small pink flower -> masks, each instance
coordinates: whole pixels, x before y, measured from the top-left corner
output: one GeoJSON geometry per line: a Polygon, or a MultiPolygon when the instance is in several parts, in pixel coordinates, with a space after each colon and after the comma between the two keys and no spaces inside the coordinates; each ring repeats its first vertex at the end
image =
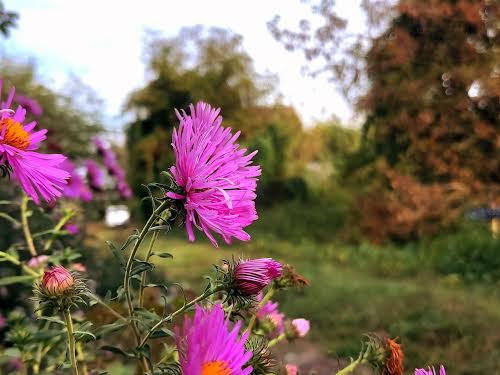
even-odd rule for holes
{"type": "Polygon", "coordinates": [[[34,257],[29,260],[27,264],[29,268],[30,267],[33,268],[37,268],[44,265],[44,264],[48,262],[48,258],[49,259],[47,255],[39,255],[41,256],[34,257]]]}
{"type": "MultiPolygon", "coordinates": [[[[436,375],[436,371],[435,371],[434,367],[428,367],[428,369],[427,370],[422,368],[423,369],[415,369],[415,375],[436,375]]],[[[443,365],[440,366],[439,375],[446,375],[445,369],[443,365]]]]}
{"type": "Polygon", "coordinates": [[[77,235],[79,232],[79,228],[76,224],[70,223],[69,223],[64,226],[64,228],[65,230],[72,235],[77,235]]]}
{"type": "Polygon", "coordinates": [[[0,314],[0,330],[4,328],[6,324],[6,320],[4,316],[0,314]]]}
{"type": "Polygon", "coordinates": [[[235,266],[233,276],[238,290],[242,292],[243,295],[256,295],[262,291],[273,279],[281,275],[282,265],[271,258],[260,258],[262,259],[257,259],[241,261],[235,266]]]}
{"type": "Polygon", "coordinates": [[[310,327],[310,323],[308,320],[304,319],[300,318],[302,319],[296,319],[292,320],[292,325],[298,337],[302,337],[306,336],[309,331],[310,327]]]}
{"type": "Polygon", "coordinates": [[[297,375],[298,371],[298,370],[297,366],[290,364],[288,364],[285,366],[287,375],[297,375]]]}
{"type": "Polygon", "coordinates": [[[263,305],[256,313],[257,319],[261,322],[266,322],[266,321],[271,323],[273,327],[273,332],[272,336],[277,336],[281,335],[284,331],[284,326],[283,322],[284,322],[285,315],[278,310],[278,303],[276,302],[269,301],[263,305]]]}
{"type": "Polygon", "coordinates": [[[75,280],[73,276],[67,269],[62,266],[56,266],[51,269],[46,271],[43,276],[41,287],[43,288],[44,292],[50,295],[56,296],[61,295],[72,288],[75,284],[75,280]]]}

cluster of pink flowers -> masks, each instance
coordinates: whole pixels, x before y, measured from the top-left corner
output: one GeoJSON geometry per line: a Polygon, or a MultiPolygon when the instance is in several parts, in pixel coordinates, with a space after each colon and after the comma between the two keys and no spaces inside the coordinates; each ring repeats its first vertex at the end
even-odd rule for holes
{"type": "Polygon", "coordinates": [[[80,174],[76,166],[68,158],[62,163],[61,167],[65,170],[70,174],[70,178],[64,190],[64,195],[66,198],[78,200],[78,199],[84,202],[88,202],[92,200],[93,195],[91,191],[87,185],[84,179],[80,174]]]}
{"type": "Polygon", "coordinates": [[[103,140],[99,138],[94,138],[94,145],[96,146],[98,153],[102,156],[104,164],[108,171],[111,176],[113,176],[116,182],[116,187],[120,195],[124,199],[128,199],[132,196],[132,192],[126,180],[126,176],[124,171],[118,162],[115,153],[111,149],[103,140]]]}
{"type": "MultiPolygon", "coordinates": [[[[276,302],[268,301],[256,312],[256,316],[259,321],[265,324],[267,322],[271,323],[272,329],[270,336],[276,337],[284,333],[284,323],[285,315],[278,310],[279,304],[276,302]]],[[[262,294],[257,297],[258,301],[262,300],[262,294]]]]}

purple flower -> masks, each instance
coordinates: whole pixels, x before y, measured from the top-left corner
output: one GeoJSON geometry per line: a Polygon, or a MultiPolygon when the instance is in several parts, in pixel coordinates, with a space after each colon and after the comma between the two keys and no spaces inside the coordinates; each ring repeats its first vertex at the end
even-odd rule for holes
{"type": "Polygon", "coordinates": [[[166,195],[173,199],[183,199],[186,212],[186,228],[190,241],[194,241],[193,225],[206,234],[214,246],[218,246],[212,231],[220,234],[228,245],[233,237],[243,241],[250,241],[250,235],[242,230],[258,218],[254,203],[257,177],[261,174],[260,166],[250,166],[256,151],[246,155],[247,149],[240,149],[236,141],[240,132],[232,136],[231,129],[222,127],[222,117],[218,116],[220,109],[214,109],[206,103],[200,102],[196,106],[190,105],[190,114],[176,112],[180,122],[179,129],[174,129],[172,143],[177,163],[170,170],[177,184],[185,190],[183,194],[170,193],[166,195]]]}
{"type": "Polygon", "coordinates": [[[31,114],[36,117],[40,117],[41,116],[43,112],[42,108],[39,103],[35,100],[28,97],[24,95],[17,94],[14,98],[14,102],[26,109],[31,114]]]}
{"type": "Polygon", "coordinates": [[[262,259],[244,260],[236,264],[233,275],[236,286],[243,295],[256,295],[261,292],[263,288],[267,286],[273,279],[281,275],[282,265],[271,258],[260,258],[262,259]]]}
{"type": "MultiPolygon", "coordinates": [[[[427,370],[422,368],[423,369],[415,369],[415,375],[436,375],[436,371],[435,371],[434,367],[429,367],[427,370]]],[[[440,366],[439,375],[446,375],[445,369],[443,365],[440,366]]]]}
{"type": "Polygon", "coordinates": [[[72,235],[77,235],[79,232],[79,228],[76,224],[72,223],[67,223],[64,227],[65,230],[72,235]]]}
{"type": "Polygon", "coordinates": [[[104,171],[100,167],[95,161],[91,160],[86,160],[84,163],[85,167],[86,167],[89,184],[92,188],[99,191],[104,189],[105,179],[104,171]]]}
{"type": "Polygon", "coordinates": [[[179,360],[183,375],[248,375],[253,371],[251,366],[244,367],[252,356],[252,352],[245,350],[246,332],[240,339],[238,335],[242,323],[238,321],[230,331],[229,320],[225,318],[222,306],[218,304],[208,310],[197,306],[193,321],[186,316],[182,330],[176,327],[176,343],[179,354],[179,360]]]}
{"type": "Polygon", "coordinates": [[[70,174],[70,178],[64,190],[64,196],[70,199],[79,199],[85,202],[89,202],[92,198],[92,193],[86,185],[83,179],[79,174],[74,164],[68,159],[62,163],[61,167],[70,174]]]}
{"type": "MultiPolygon", "coordinates": [[[[48,202],[53,202],[56,198],[60,197],[69,177],[68,173],[59,167],[66,157],[60,154],[44,154],[36,152],[41,142],[46,139],[46,130],[33,131],[37,122],[31,122],[25,125],[22,124],[25,119],[26,110],[20,106],[14,112],[11,108],[15,90],[11,88],[7,101],[0,104],[0,164],[7,165],[12,168],[12,175],[19,183],[25,192],[38,204],[40,203],[39,195],[48,202]]],[[[0,81],[0,95],[1,93],[1,79],[0,81]]]]}

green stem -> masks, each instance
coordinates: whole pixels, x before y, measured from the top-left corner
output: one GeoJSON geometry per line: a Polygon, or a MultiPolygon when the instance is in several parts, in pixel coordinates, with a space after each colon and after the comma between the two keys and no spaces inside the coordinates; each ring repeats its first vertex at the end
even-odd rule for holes
{"type": "MultiPolygon", "coordinates": [[[[256,308],[257,311],[261,308],[270,300],[274,293],[274,289],[271,287],[266,294],[259,303],[256,308]]],[[[255,325],[256,318],[256,314],[254,314],[251,318],[248,325],[247,330],[247,331],[249,335],[249,338],[252,333],[253,326],[255,325]]]]}
{"type": "Polygon", "coordinates": [[[70,210],[59,220],[59,221],[54,228],[51,236],[47,241],[44,246],[44,252],[48,251],[52,245],[53,242],[57,236],[57,234],[69,220],[70,218],[74,216],[74,212],[70,210]]]}
{"type": "Polygon", "coordinates": [[[119,319],[126,320],[128,319],[115,310],[105,302],[98,296],[92,293],[88,293],[88,296],[93,299],[99,304],[103,306],[105,308],[113,315],[119,319]]]}
{"type": "Polygon", "coordinates": [[[361,357],[356,360],[352,362],[347,366],[336,373],[336,375],[346,375],[352,373],[357,366],[361,363],[362,363],[362,359],[361,357]]]}
{"type": "Polygon", "coordinates": [[[40,274],[36,272],[32,269],[24,264],[20,261],[6,252],[0,251],[0,257],[2,257],[15,265],[19,266],[27,273],[35,277],[40,277],[40,274]]]}
{"type": "Polygon", "coordinates": [[[284,333],[269,341],[268,346],[269,347],[271,347],[275,345],[286,337],[286,334],[284,333]]]}
{"type": "Polygon", "coordinates": [[[79,361],[82,367],[82,371],[83,375],[87,375],[88,373],[88,371],[87,364],[85,360],[83,346],[81,342],[80,342],[76,344],[76,348],[78,357],[78,361],[79,361]]]}
{"type": "Polygon", "coordinates": [[[36,257],[37,255],[36,249],[33,240],[29,226],[28,221],[28,206],[29,198],[25,195],[23,195],[21,203],[21,223],[24,235],[27,245],[32,257],[36,257]]]}
{"type": "MultiPolygon", "coordinates": [[[[141,341],[140,333],[136,323],[133,318],[134,314],[134,308],[130,288],[130,280],[132,267],[135,256],[141,245],[149,230],[157,219],[159,214],[164,210],[169,203],[167,201],[163,201],[153,212],[142,229],[136,242],[135,243],[127,261],[123,284],[125,297],[127,302],[128,312],[130,318],[130,322],[136,341],[137,345],[139,345],[141,341]]],[[[140,358],[140,362],[143,369],[144,373],[149,373],[149,365],[145,357],[141,355],[140,358]]]]}
{"type": "Polygon", "coordinates": [[[178,315],[182,313],[195,304],[205,299],[216,292],[224,290],[222,286],[207,290],[202,294],[186,304],[181,308],[172,313],[166,317],[163,318],[148,331],[146,335],[142,340],[139,346],[140,349],[145,345],[153,333],[166,322],[174,319],[178,315]]]}
{"type": "MultiPolygon", "coordinates": [[[[153,224],[157,219],[157,215],[163,211],[167,205],[169,201],[164,201],[155,209],[141,231],[137,240],[135,243],[127,261],[124,278],[123,285],[124,289],[124,293],[126,298],[129,316],[133,318],[134,312],[134,308],[130,288],[130,276],[134,259],[137,252],[142,242],[146,236],[149,230],[153,224]]],[[[135,321],[131,318],[131,323],[138,345],[140,341],[140,335],[135,321]]]]}
{"type": "MultiPolygon", "coordinates": [[[[139,307],[142,308],[144,303],[144,286],[146,279],[146,271],[142,273],[141,278],[139,289],[139,307]]],[[[158,236],[158,231],[154,231],[153,235],[152,235],[148,250],[145,259],[146,262],[148,262],[151,256],[154,244],[158,236]]]]}
{"type": "Polygon", "coordinates": [[[76,351],[73,324],[71,314],[69,308],[66,308],[63,313],[65,320],[68,337],[68,347],[70,359],[72,370],[72,375],[78,375],[78,366],[76,356],[76,351]]]}

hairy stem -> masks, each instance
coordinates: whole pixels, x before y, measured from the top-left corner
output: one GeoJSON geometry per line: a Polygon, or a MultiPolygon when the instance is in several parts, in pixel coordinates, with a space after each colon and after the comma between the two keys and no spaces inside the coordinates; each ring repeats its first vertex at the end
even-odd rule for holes
{"type": "Polygon", "coordinates": [[[362,358],[361,357],[356,360],[352,362],[347,366],[336,373],[336,375],[346,375],[352,373],[357,366],[362,362],[362,358]]]}
{"type": "Polygon", "coordinates": [[[34,244],[31,232],[29,227],[28,220],[28,205],[29,199],[27,195],[23,195],[21,203],[21,223],[24,235],[29,251],[33,257],[37,257],[37,252],[34,244]]]}
{"type": "MultiPolygon", "coordinates": [[[[139,289],[139,307],[143,308],[144,300],[144,286],[146,279],[146,271],[142,273],[141,278],[139,289]]],[[[148,262],[151,256],[154,245],[155,242],[158,236],[158,231],[154,231],[153,235],[152,235],[148,250],[145,259],[146,262],[148,262]]]]}
{"type": "MultiPolygon", "coordinates": [[[[270,300],[274,293],[274,291],[273,287],[271,287],[266,294],[259,303],[256,308],[257,311],[261,308],[270,300]]],[[[249,338],[252,333],[253,325],[254,327],[256,319],[257,317],[255,313],[251,318],[248,325],[247,330],[247,331],[249,335],[249,338]]]]}
{"type": "Polygon", "coordinates": [[[76,350],[73,324],[71,314],[69,308],[68,308],[63,311],[63,313],[65,320],[68,338],[68,347],[70,359],[72,370],[72,375],[78,375],[78,365],[76,355],[76,350]]]}
{"type": "MultiPolygon", "coordinates": [[[[168,204],[168,201],[163,201],[153,212],[142,229],[137,240],[136,241],[127,261],[123,283],[124,291],[127,303],[129,317],[133,318],[134,314],[134,309],[130,287],[131,270],[135,256],[148,232],[157,219],[159,214],[164,210],[168,204]]],[[[130,319],[130,323],[138,346],[141,342],[140,333],[136,323],[133,319],[130,319]]],[[[141,355],[141,365],[145,373],[149,373],[149,366],[145,358],[141,355]]]]}
{"type": "Polygon", "coordinates": [[[275,345],[286,337],[285,333],[282,334],[275,338],[270,341],[269,340],[268,347],[271,347],[275,345]]]}
{"type": "Polygon", "coordinates": [[[44,246],[44,252],[48,251],[52,245],[53,242],[56,237],[56,233],[60,231],[63,227],[69,220],[70,218],[74,216],[74,212],[72,211],[68,211],[59,221],[54,228],[53,232],[49,239],[47,241],[44,246]]]}
{"type": "Polygon", "coordinates": [[[0,257],[1,257],[15,265],[19,266],[27,273],[35,277],[40,277],[40,274],[36,272],[32,269],[24,264],[20,261],[6,252],[0,251],[0,257]]]}

